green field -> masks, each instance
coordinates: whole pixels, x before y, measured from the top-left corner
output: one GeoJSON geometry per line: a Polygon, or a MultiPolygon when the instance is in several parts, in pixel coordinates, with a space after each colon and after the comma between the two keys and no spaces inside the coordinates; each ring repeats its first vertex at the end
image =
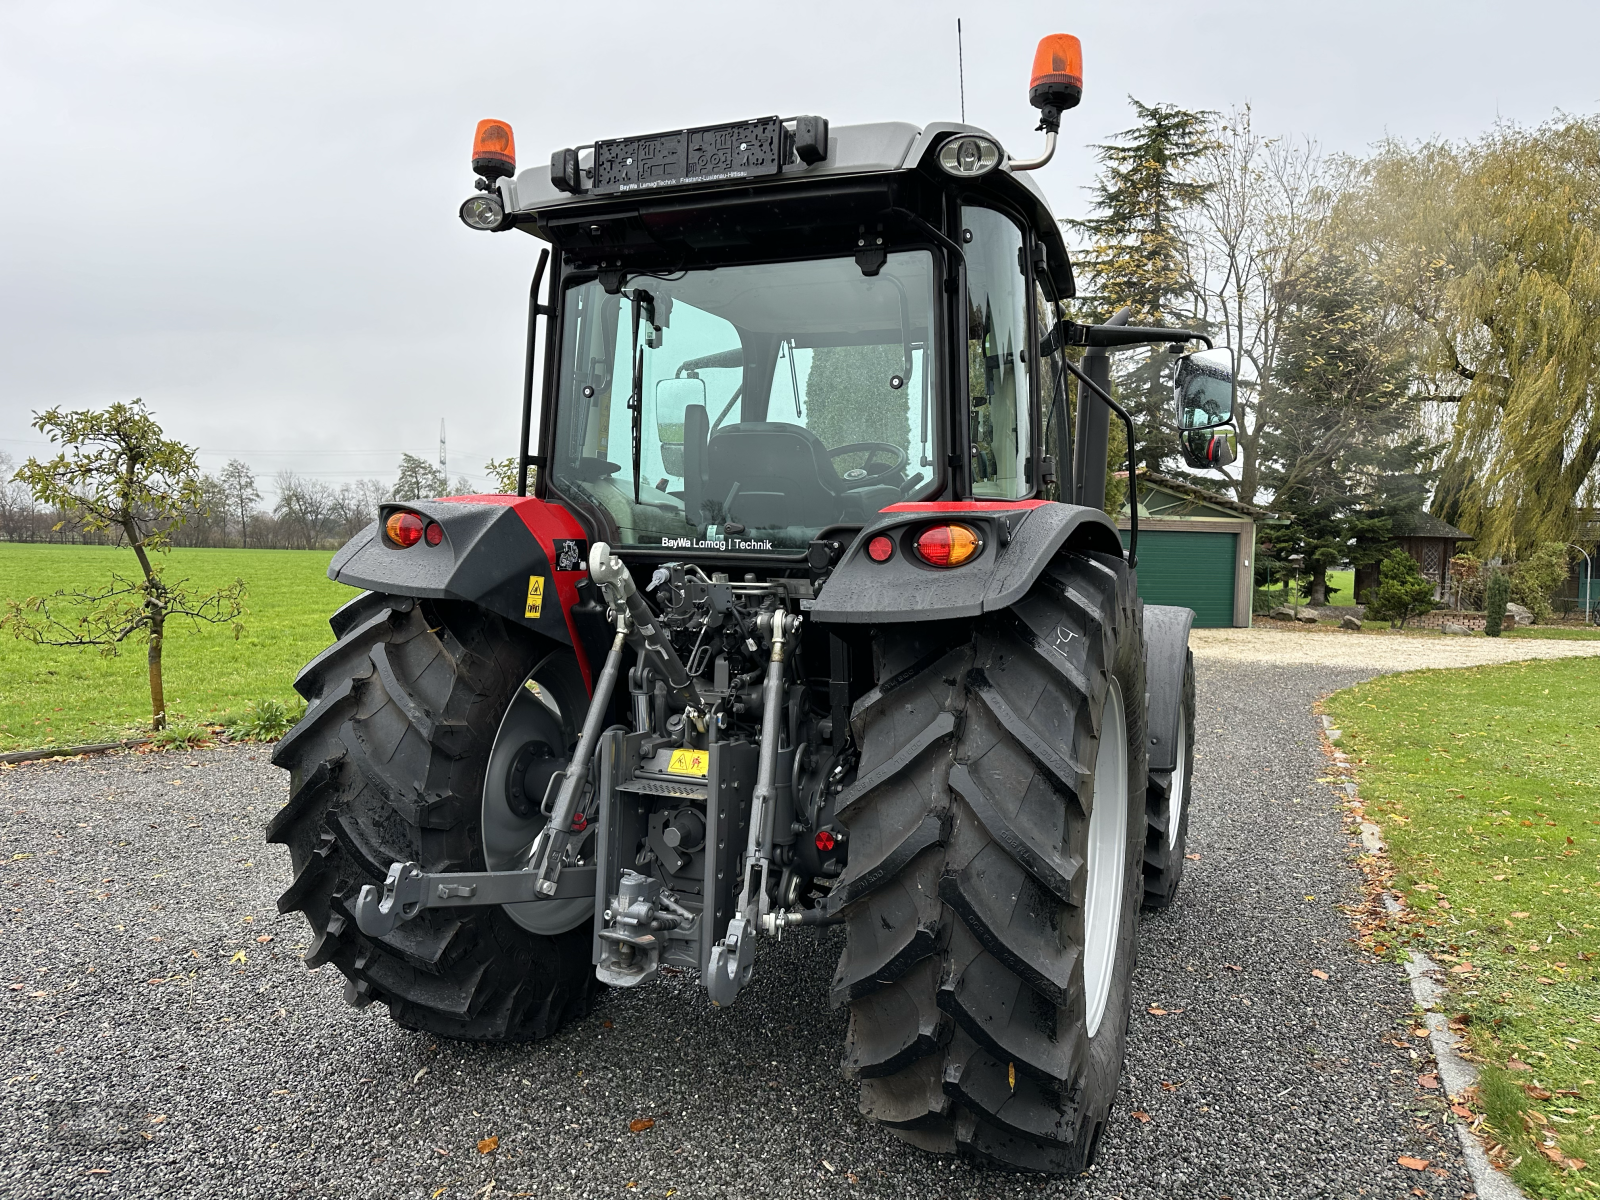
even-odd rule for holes
{"type": "Polygon", "coordinates": [[[1499,1158],[1530,1197],[1594,1195],[1600,1186],[1600,913],[1600,659],[1571,659],[1386,676],[1333,695],[1325,707],[1344,733],[1341,744],[1355,761],[1366,813],[1382,827],[1405,908],[1394,928],[1377,936],[1392,945],[1417,945],[1449,968],[1451,1012],[1467,1014],[1466,1038],[1484,1065],[1475,1110],[1485,1114],[1490,1140],[1505,1147],[1499,1158]]]}
{"type": "MultiPolygon", "coordinates": [[[[302,665],[332,640],[326,618],[356,592],[325,577],[330,553],[274,550],[178,549],[167,555],[167,580],[189,579],[192,587],[204,591],[243,578],[248,588],[245,636],[236,641],[230,628],[201,625],[197,631],[186,621],[169,622],[164,653],[165,688],[170,724],[182,728],[213,722],[259,699],[293,700],[292,680],[302,665]]],[[[37,646],[17,639],[0,630],[0,751],[101,742],[148,733],[150,708],[144,643],[130,640],[115,658],[102,658],[98,651],[37,646]]],[[[129,576],[138,570],[131,551],[115,548],[0,543],[0,600],[50,594],[60,588],[93,587],[109,580],[112,569],[129,576]]]]}

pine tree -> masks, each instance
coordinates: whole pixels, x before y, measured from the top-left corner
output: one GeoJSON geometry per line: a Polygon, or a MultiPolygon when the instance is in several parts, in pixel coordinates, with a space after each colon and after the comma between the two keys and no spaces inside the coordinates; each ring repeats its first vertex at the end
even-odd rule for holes
{"type": "Polygon", "coordinates": [[[1278,554],[1304,554],[1308,598],[1313,606],[1327,603],[1327,572],[1348,559],[1361,566],[1382,556],[1392,539],[1392,519],[1422,507],[1431,477],[1425,466],[1433,451],[1411,429],[1417,403],[1409,396],[1414,364],[1403,328],[1390,319],[1363,264],[1335,247],[1328,249],[1292,284],[1276,374],[1276,422],[1263,430],[1263,482],[1274,490],[1273,508],[1291,523],[1272,538],[1278,554]]]}
{"type": "MultiPolygon", "coordinates": [[[[1137,122],[1109,143],[1095,146],[1102,169],[1093,189],[1095,216],[1063,223],[1088,243],[1087,253],[1075,258],[1087,288],[1078,305],[1081,320],[1105,320],[1124,306],[1133,309],[1130,324],[1192,323],[1194,308],[1183,214],[1206,195],[1207,186],[1190,178],[1190,166],[1208,150],[1211,113],[1186,110],[1170,104],[1146,105],[1130,97],[1137,122]]],[[[1117,393],[1137,422],[1140,464],[1154,471],[1179,455],[1178,439],[1170,419],[1169,357],[1160,349],[1122,352],[1113,359],[1117,393]]],[[[1120,460],[1112,464],[1113,471],[1126,465],[1120,460]]]]}

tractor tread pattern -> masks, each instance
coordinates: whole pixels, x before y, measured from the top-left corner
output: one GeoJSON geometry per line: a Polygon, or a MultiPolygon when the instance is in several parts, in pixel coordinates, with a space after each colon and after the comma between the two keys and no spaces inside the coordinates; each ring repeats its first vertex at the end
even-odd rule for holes
{"type": "Polygon", "coordinates": [[[478,829],[482,777],[501,711],[545,648],[531,635],[472,605],[363,593],[330,620],[338,640],[302,671],[296,684],[309,703],[304,717],[278,745],[272,761],[290,771],[290,801],[269,821],[268,838],[288,845],[295,878],[278,902],[281,911],[301,910],[311,927],[309,965],[333,964],[346,978],[345,999],[357,1008],[381,1000],[402,1027],[464,1040],[526,1040],[550,1035],[566,1021],[587,1011],[595,992],[587,927],[551,938],[530,934],[499,909],[427,910],[380,940],[359,932],[350,907],[363,884],[379,884],[393,861],[415,861],[428,871],[483,869],[478,829]]]}
{"type": "MultiPolygon", "coordinates": [[[[840,814],[851,848],[849,863],[833,890],[832,909],[845,918],[847,937],[831,993],[835,1004],[848,1003],[850,1020],[844,1069],[861,1084],[860,1111],[908,1143],[1031,1171],[1074,1174],[1088,1166],[1105,1117],[1083,1103],[1095,1066],[1084,1026],[1081,959],[1088,804],[1099,732],[1099,703],[1116,672],[1126,695],[1144,697],[1138,611],[1129,576],[1116,558],[1066,551],[1013,608],[975,620],[880,633],[875,648],[880,684],[853,709],[852,724],[861,755],[855,784],[843,794],[840,814]]],[[[1142,705],[1128,704],[1130,789],[1144,786],[1142,705]]]]}

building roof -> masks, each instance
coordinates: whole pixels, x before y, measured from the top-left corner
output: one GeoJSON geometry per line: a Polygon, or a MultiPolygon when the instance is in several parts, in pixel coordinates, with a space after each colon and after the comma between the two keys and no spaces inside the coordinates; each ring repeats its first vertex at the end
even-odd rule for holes
{"type": "MultiPolygon", "coordinates": [[[[1193,482],[1140,468],[1137,474],[1138,482],[1232,514],[1258,520],[1271,516],[1268,510],[1242,502],[1199,486],[1193,482]]],[[[1126,478],[1126,471],[1115,472],[1117,478],[1126,478]]],[[[1142,508],[1148,509],[1147,502],[1142,508]]]]}
{"type": "Polygon", "coordinates": [[[1472,540],[1472,536],[1438,517],[1423,510],[1419,510],[1414,513],[1402,513],[1393,518],[1392,525],[1395,536],[1400,537],[1460,540],[1472,540]]]}

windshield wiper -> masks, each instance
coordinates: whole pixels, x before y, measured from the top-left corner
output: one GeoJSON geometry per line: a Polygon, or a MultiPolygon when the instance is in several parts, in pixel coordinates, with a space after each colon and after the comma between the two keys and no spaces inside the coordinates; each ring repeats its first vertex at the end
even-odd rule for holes
{"type": "Polygon", "coordinates": [[[644,357],[639,341],[641,315],[652,331],[647,335],[646,346],[653,349],[660,344],[661,329],[655,322],[655,304],[653,296],[649,292],[636,287],[631,293],[631,341],[632,379],[628,407],[631,414],[633,494],[636,505],[641,503],[642,390],[643,383],[644,357]]]}

